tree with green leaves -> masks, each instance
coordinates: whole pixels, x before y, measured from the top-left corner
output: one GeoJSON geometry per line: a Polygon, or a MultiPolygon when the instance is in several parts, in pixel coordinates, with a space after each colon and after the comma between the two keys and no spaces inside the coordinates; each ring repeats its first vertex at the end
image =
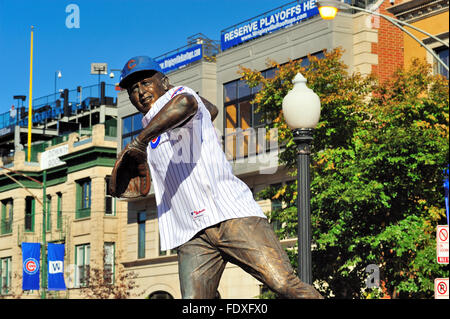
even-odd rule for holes
{"type": "MultiPolygon", "coordinates": [[[[292,87],[292,78],[300,71],[307,80],[307,86],[319,95],[321,102],[321,119],[314,133],[311,169],[311,199],[313,242],[313,277],[322,293],[330,297],[343,298],[433,298],[434,278],[448,277],[448,269],[436,263],[436,224],[446,224],[442,170],[448,166],[449,153],[448,80],[431,74],[431,67],[424,62],[415,59],[408,70],[399,69],[387,83],[378,83],[376,77],[348,74],[347,67],[341,62],[342,50],[324,51],[324,59],[308,55],[309,67],[302,68],[299,60],[280,65],[273,61],[268,64],[278,68],[273,79],[264,79],[260,72],[241,67],[240,73],[251,87],[262,86],[254,101],[270,127],[278,128],[279,145],[283,145],[280,155],[280,164],[291,168],[293,179],[296,174],[296,147],[282,114],[282,99],[292,87]],[[381,283],[379,289],[366,289],[367,274],[365,270],[368,265],[379,266],[381,283]]],[[[259,197],[281,200],[285,203],[284,208],[271,212],[269,218],[278,220],[282,226],[278,231],[280,238],[297,237],[296,182],[275,189],[269,188],[260,193],[259,197]]],[[[297,265],[295,249],[288,252],[295,269],[297,265]]]]}

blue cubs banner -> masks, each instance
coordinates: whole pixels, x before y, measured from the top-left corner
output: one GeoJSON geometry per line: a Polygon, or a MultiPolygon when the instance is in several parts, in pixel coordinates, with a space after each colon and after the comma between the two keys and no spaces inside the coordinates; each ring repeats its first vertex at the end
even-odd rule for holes
{"type": "Polygon", "coordinates": [[[65,248],[64,244],[60,244],[48,243],[47,249],[48,251],[48,290],[65,290],[66,288],[64,277],[64,260],[65,248]]]}
{"type": "Polygon", "coordinates": [[[39,284],[40,276],[40,250],[41,246],[40,243],[30,243],[22,242],[23,270],[23,275],[22,290],[39,290],[40,288],[39,284]]]}

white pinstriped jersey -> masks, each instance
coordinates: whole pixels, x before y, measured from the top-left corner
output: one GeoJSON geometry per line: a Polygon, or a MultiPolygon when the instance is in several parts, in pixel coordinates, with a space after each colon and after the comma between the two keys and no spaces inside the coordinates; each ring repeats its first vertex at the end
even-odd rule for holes
{"type": "Polygon", "coordinates": [[[169,100],[178,94],[185,93],[193,95],[198,103],[198,111],[189,122],[181,127],[162,134],[150,142],[147,149],[148,161],[151,173],[157,203],[161,250],[167,250],[179,246],[191,239],[200,230],[228,219],[252,216],[266,217],[259,206],[254,200],[251,192],[247,185],[234,175],[230,164],[226,158],[216,134],[209,112],[199,96],[191,88],[179,86],[171,89],[158,99],[142,120],[144,128],[169,100]]]}

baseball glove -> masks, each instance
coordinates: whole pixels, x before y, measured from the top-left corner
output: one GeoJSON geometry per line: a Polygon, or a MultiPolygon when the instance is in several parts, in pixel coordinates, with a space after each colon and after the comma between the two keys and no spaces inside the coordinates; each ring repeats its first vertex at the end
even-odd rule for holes
{"type": "Polygon", "coordinates": [[[119,155],[114,166],[111,177],[109,190],[111,195],[115,197],[130,199],[144,197],[149,193],[151,184],[150,173],[147,161],[146,144],[141,142],[136,138],[129,144],[125,148],[119,155]]]}

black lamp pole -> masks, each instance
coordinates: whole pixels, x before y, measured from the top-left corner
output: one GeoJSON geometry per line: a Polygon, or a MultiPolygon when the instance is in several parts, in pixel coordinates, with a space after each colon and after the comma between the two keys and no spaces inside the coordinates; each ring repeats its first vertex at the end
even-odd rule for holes
{"type": "Polygon", "coordinates": [[[313,140],[313,129],[294,129],[293,132],[294,140],[297,147],[297,191],[298,189],[297,198],[298,228],[298,271],[300,279],[304,282],[311,285],[312,283],[312,269],[311,246],[311,237],[310,184],[310,162],[311,144],[313,140]]]}

